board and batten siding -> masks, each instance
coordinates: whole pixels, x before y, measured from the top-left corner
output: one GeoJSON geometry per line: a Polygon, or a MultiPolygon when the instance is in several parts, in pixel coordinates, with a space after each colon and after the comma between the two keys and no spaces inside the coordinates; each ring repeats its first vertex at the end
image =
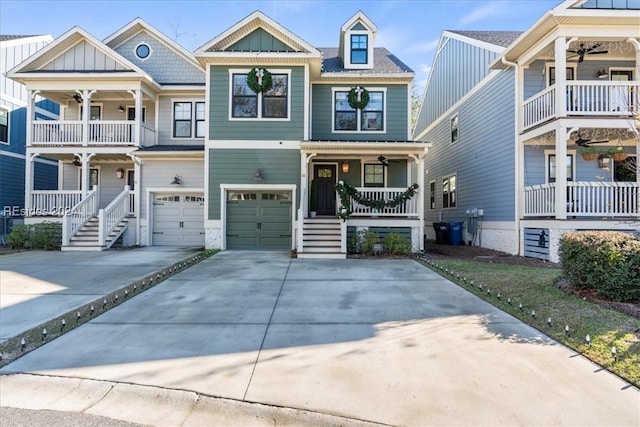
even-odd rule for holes
{"type": "Polygon", "coordinates": [[[147,190],[150,188],[172,188],[171,183],[175,175],[179,175],[182,179],[182,184],[179,186],[175,186],[175,193],[189,193],[190,189],[204,189],[204,160],[156,160],[146,159],[142,165],[140,182],[141,188],[140,218],[147,218],[147,190]]]}
{"type": "MultiPolygon", "coordinates": [[[[408,139],[408,121],[407,123],[409,87],[405,85],[391,85],[387,86],[377,85],[367,85],[366,89],[371,92],[377,89],[386,88],[385,109],[386,128],[384,132],[332,132],[333,120],[333,86],[324,84],[315,84],[312,88],[312,134],[311,139],[316,140],[385,141],[404,141],[408,139]]],[[[341,89],[349,86],[340,85],[341,89]]]]}
{"type": "MultiPolygon", "coordinates": [[[[229,120],[231,107],[229,95],[231,83],[229,69],[239,67],[212,66],[210,72],[210,94],[209,105],[210,109],[209,124],[209,140],[280,140],[299,141],[304,138],[304,116],[305,92],[304,75],[305,71],[303,67],[269,67],[268,69],[273,75],[281,71],[291,70],[289,109],[290,115],[289,120],[249,119],[229,120]]],[[[247,72],[253,67],[247,67],[247,72]]]]}
{"type": "MultiPolygon", "coordinates": [[[[209,149],[209,170],[208,197],[209,205],[208,220],[219,220],[221,215],[220,196],[220,184],[247,184],[252,185],[259,189],[261,185],[283,184],[296,185],[298,189],[296,198],[298,205],[300,201],[299,195],[300,173],[300,151],[285,149],[209,149]],[[254,180],[255,173],[259,168],[262,172],[263,180],[259,181],[254,180]]],[[[300,206],[295,206],[296,211],[300,206]]]]}
{"type": "Polygon", "coordinates": [[[142,31],[115,49],[118,53],[148,73],[156,81],[162,84],[202,84],[204,88],[206,78],[204,70],[185,60],[185,58],[146,31],[142,31]],[[146,59],[142,60],[138,58],[135,52],[136,47],[142,43],[147,44],[151,50],[151,54],[146,59]]]}
{"type": "Polygon", "coordinates": [[[258,28],[248,35],[244,37],[239,41],[226,48],[225,51],[236,52],[234,51],[247,52],[292,52],[296,51],[263,29],[262,28],[258,28]]]}
{"type": "MultiPolygon", "coordinates": [[[[159,96],[158,119],[156,132],[157,136],[158,145],[204,145],[204,138],[173,138],[173,102],[205,102],[205,91],[199,94],[195,94],[191,96],[159,96]]],[[[192,104],[192,113],[193,115],[195,106],[192,104]]]]}
{"type": "Polygon", "coordinates": [[[515,169],[514,126],[515,114],[513,106],[514,88],[514,71],[510,69],[501,72],[486,85],[463,103],[453,114],[459,114],[459,140],[455,143],[450,143],[450,119],[453,115],[444,117],[424,138],[433,144],[426,158],[426,168],[428,172],[425,178],[426,221],[439,221],[439,212],[443,221],[460,221],[466,218],[465,211],[471,208],[483,208],[485,213],[484,220],[491,221],[513,221],[515,217],[515,169]],[[442,192],[442,178],[455,174],[457,178],[457,208],[443,209],[442,192]],[[435,179],[436,197],[436,209],[429,209],[429,183],[435,179]]]}
{"type": "Polygon", "coordinates": [[[5,73],[13,68],[41,49],[50,42],[41,37],[36,39],[27,37],[23,40],[13,40],[6,42],[0,42],[0,93],[14,99],[18,99],[25,102],[28,99],[25,87],[19,83],[6,77],[5,73]]]}
{"type": "Polygon", "coordinates": [[[416,126],[416,134],[426,128],[458,101],[490,73],[489,66],[498,57],[497,53],[454,39],[448,38],[440,42],[445,44],[435,58],[428,84],[425,90],[422,107],[416,126]]]}
{"type": "Polygon", "coordinates": [[[49,63],[42,67],[42,71],[126,71],[128,69],[98,49],[88,41],[83,40],[73,46],[49,63]]]}

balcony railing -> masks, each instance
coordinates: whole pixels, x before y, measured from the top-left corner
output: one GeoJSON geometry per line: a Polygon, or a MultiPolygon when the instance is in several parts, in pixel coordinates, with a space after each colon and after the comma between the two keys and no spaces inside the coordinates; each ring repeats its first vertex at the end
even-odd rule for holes
{"type": "MultiPolygon", "coordinates": [[[[637,182],[577,182],[569,181],[567,185],[566,211],[568,216],[575,217],[590,217],[627,218],[640,216],[640,188],[637,182]]],[[[556,183],[543,184],[525,187],[525,209],[524,216],[529,217],[555,217],[555,199],[556,183]]]]}
{"type": "MultiPolygon", "coordinates": [[[[361,205],[351,199],[352,217],[418,217],[418,194],[412,198],[401,204],[393,208],[385,208],[380,210],[361,205]]],[[[373,200],[392,200],[399,195],[407,191],[407,188],[382,188],[360,187],[355,189],[365,198],[373,200]]]]}
{"type": "MultiPolygon", "coordinates": [[[[98,120],[89,122],[87,135],[85,141],[84,123],[80,121],[60,121],[38,120],[33,122],[32,135],[30,145],[41,146],[65,146],[69,145],[80,146],[128,146],[135,145],[135,122],[131,121],[98,120]]],[[[142,140],[140,144],[148,146],[154,144],[155,130],[143,124],[142,140]]]]}
{"type": "MultiPolygon", "coordinates": [[[[568,116],[598,116],[607,117],[630,116],[640,108],[640,81],[601,81],[597,80],[587,81],[567,81],[565,90],[566,110],[568,116]]],[[[555,91],[560,89],[555,85],[550,87],[526,100],[523,105],[523,125],[525,129],[532,127],[551,119],[558,117],[555,99],[555,91]]]]}

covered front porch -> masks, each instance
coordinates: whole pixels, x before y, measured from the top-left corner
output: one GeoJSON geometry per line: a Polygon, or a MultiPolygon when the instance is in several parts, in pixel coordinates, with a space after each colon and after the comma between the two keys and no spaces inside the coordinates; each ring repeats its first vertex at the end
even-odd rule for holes
{"type": "Polygon", "coordinates": [[[319,141],[301,143],[301,202],[298,214],[297,247],[298,257],[346,257],[349,231],[374,229],[386,232],[401,232],[410,237],[413,251],[423,250],[424,220],[424,158],[430,144],[413,142],[348,142],[319,141]]]}

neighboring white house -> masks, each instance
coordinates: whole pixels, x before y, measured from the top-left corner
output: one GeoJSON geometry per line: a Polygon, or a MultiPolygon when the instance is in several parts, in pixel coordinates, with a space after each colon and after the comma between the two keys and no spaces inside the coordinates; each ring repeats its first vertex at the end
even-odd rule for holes
{"type": "Polygon", "coordinates": [[[631,1],[607,2],[592,0],[568,0],[549,11],[524,33],[448,31],[443,33],[425,92],[413,139],[431,142],[433,147],[427,162],[426,214],[428,237],[436,237],[432,223],[465,222],[464,242],[511,253],[558,261],[558,244],[563,233],[572,230],[608,230],[637,231],[640,227],[640,174],[625,166],[636,161],[640,146],[638,135],[640,94],[640,4],[631,1]],[[601,151],[600,159],[586,160],[580,155],[588,145],[601,151]],[[623,152],[624,160],[605,152],[623,152]]]}

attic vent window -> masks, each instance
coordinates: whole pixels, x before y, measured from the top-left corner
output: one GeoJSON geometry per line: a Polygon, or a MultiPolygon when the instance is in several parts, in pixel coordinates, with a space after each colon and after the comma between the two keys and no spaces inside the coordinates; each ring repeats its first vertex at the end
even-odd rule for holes
{"type": "Polygon", "coordinates": [[[142,60],[147,59],[150,55],[151,53],[151,49],[148,44],[142,43],[136,47],[135,52],[136,56],[140,59],[142,60]]]}

